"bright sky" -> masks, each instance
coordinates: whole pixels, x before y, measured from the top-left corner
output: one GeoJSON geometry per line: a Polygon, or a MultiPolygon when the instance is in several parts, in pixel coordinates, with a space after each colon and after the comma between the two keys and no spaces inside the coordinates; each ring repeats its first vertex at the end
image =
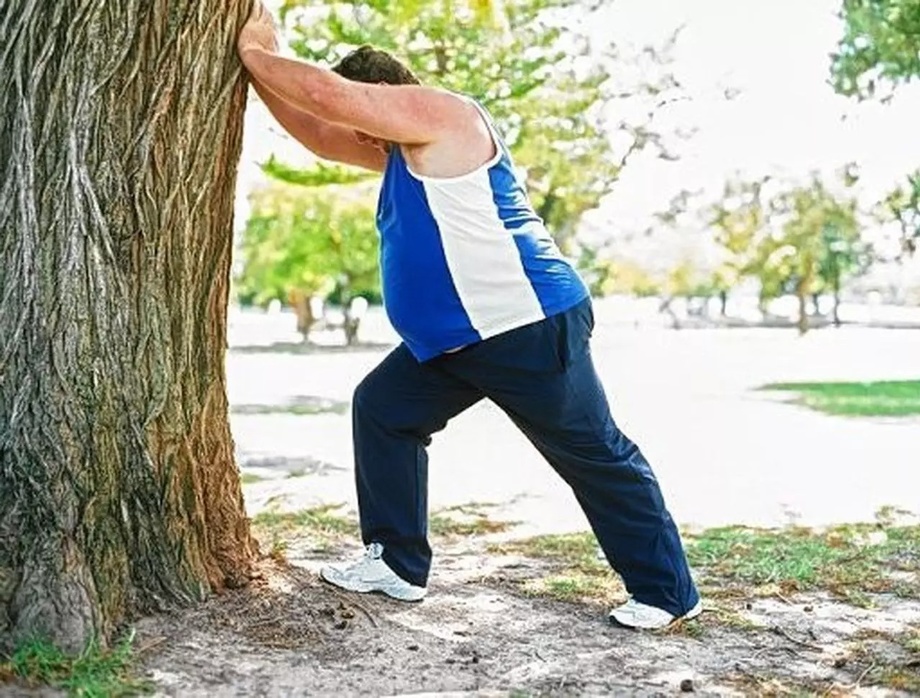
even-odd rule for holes
{"type": "Polygon", "coordinates": [[[794,176],[806,176],[812,168],[830,172],[853,159],[861,165],[865,186],[874,196],[920,165],[920,140],[917,136],[920,89],[903,87],[892,104],[862,103],[836,95],[828,84],[830,54],[842,32],[836,13],[841,0],[616,0],[604,10],[616,29],[596,35],[637,44],[662,42],[679,25],[686,25],[674,51],[674,69],[692,99],[672,107],[668,117],[675,124],[697,126],[698,133],[681,147],[679,162],[649,161],[628,166],[600,217],[619,229],[644,228],[650,213],[665,208],[670,197],[682,189],[708,188],[719,192],[725,179],[740,169],[754,176],[777,170],[794,176]],[[724,100],[724,87],[739,88],[740,94],[732,101],[724,100]]]}
{"type": "MultiPolygon", "coordinates": [[[[829,172],[852,160],[859,162],[868,195],[877,196],[920,165],[920,138],[916,134],[920,104],[920,86],[902,87],[892,104],[862,103],[836,95],[828,84],[829,58],[842,31],[836,14],[841,0],[614,0],[601,11],[605,21],[592,21],[598,43],[613,39],[621,44],[661,44],[678,26],[685,26],[674,52],[673,68],[691,99],[669,106],[660,125],[699,129],[691,139],[679,145],[680,161],[670,162],[650,158],[638,159],[627,167],[615,190],[592,221],[607,235],[639,231],[647,227],[652,213],[665,209],[671,197],[683,189],[719,192],[725,180],[739,170],[753,177],[776,171],[803,178],[814,168],[829,172]],[[723,91],[728,87],[740,90],[737,97],[727,102],[723,91]]],[[[300,161],[299,146],[269,133],[280,131],[258,103],[250,105],[241,178],[241,219],[246,215],[245,191],[262,178],[254,165],[274,152],[288,161],[300,161]]]]}

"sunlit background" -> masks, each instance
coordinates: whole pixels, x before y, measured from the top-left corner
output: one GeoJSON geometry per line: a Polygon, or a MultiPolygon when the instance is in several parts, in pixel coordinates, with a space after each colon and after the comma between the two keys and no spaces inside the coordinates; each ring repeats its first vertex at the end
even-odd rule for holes
{"type": "MultiPolygon", "coordinates": [[[[593,350],[621,427],[642,445],[658,474],[673,512],[682,525],[816,523],[872,519],[883,506],[915,509],[920,420],[920,252],[912,253],[918,223],[916,171],[920,163],[920,87],[908,81],[880,82],[875,93],[861,98],[834,91],[831,56],[846,33],[839,0],[615,0],[593,10],[573,1],[520,25],[523,8],[551,3],[455,3],[454,22],[446,21],[442,2],[396,2],[390,16],[375,15],[359,2],[337,5],[345,24],[369,43],[392,42],[423,69],[438,40],[458,57],[440,83],[485,101],[506,130],[516,158],[559,241],[593,287],[598,322],[593,350]],[[546,27],[562,28],[562,47],[572,59],[570,80],[589,80],[596,64],[608,74],[585,93],[557,88],[519,105],[497,98],[499,81],[522,76],[513,63],[546,27]],[[412,27],[425,29],[435,43],[399,43],[412,27]],[[588,109],[566,108],[566,99],[591,94],[598,100],[588,109]],[[586,124],[599,129],[597,136],[573,137],[586,124]]],[[[349,170],[317,169],[311,155],[287,138],[254,96],[249,106],[237,209],[237,240],[229,365],[233,428],[250,508],[354,502],[348,405],[354,386],[397,341],[379,304],[373,208],[376,181],[349,170]]],[[[571,494],[494,406],[482,403],[455,420],[431,447],[431,508],[476,501],[496,503],[500,514],[542,531],[585,528],[571,494]]],[[[320,8],[275,1],[290,53],[322,62],[350,49],[320,8]]]]}

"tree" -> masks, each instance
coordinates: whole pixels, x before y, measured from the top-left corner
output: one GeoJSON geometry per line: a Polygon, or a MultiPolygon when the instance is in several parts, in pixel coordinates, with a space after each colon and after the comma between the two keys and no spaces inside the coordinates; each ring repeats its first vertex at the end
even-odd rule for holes
{"type": "Polygon", "coordinates": [[[831,293],[833,300],[832,318],[835,326],[841,326],[840,312],[842,281],[847,277],[862,273],[871,265],[873,258],[871,246],[863,242],[860,236],[859,225],[856,219],[854,201],[849,203],[832,207],[827,213],[821,231],[822,242],[818,265],[818,276],[820,280],[819,293],[831,293]]]}
{"type": "MultiPolygon", "coordinates": [[[[844,34],[839,43],[837,52],[832,55],[832,82],[837,92],[862,99],[877,96],[880,88],[884,88],[883,102],[891,99],[897,86],[909,83],[920,76],[920,0],[844,0],[840,16],[844,23],[844,34]]],[[[885,219],[898,221],[902,230],[903,249],[910,255],[915,251],[920,232],[920,169],[907,177],[907,184],[896,187],[879,205],[885,219]]]]}
{"type": "Polygon", "coordinates": [[[210,591],[247,583],[256,551],[249,533],[228,424],[224,366],[233,202],[246,88],[235,53],[235,38],[250,5],[242,0],[174,0],[170,3],[6,0],[0,18],[0,301],[0,644],[38,636],[74,652],[91,640],[104,642],[127,616],[199,599],[210,591]]]}
{"type": "Polygon", "coordinates": [[[879,218],[883,221],[896,221],[900,229],[902,250],[910,255],[916,251],[917,243],[920,238],[920,169],[907,176],[907,182],[898,185],[884,197],[877,207],[879,218]]]}
{"type": "Polygon", "coordinates": [[[838,311],[842,278],[865,268],[863,246],[861,242],[856,200],[835,195],[814,175],[809,185],[796,187],[779,193],[771,200],[770,210],[773,223],[770,233],[761,239],[756,247],[752,268],[761,278],[763,298],[772,298],[790,290],[798,300],[798,330],[803,335],[809,328],[808,300],[830,289],[835,299],[834,318],[839,325],[838,311]]]}
{"type": "MultiPolygon", "coordinates": [[[[764,186],[770,182],[770,176],[751,181],[738,180],[726,182],[720,199],[703,210],[703,218],[714,231],[715,241],[722,251],[722,260],[712,277],[712,284],[719,294],[722,302],[722,314],[726,314],[727,294],[743,277],[756,274],[755,258],[757,245],[765,233],[768,215],[764,201],[764,186]]],[[[763,313],[766,296],[761,293],[761,310],[763,313]]],[[[761,289],[769,287],[761,277],[761,289]]]]}
{"type": "Polygon", "coordinates": [[[880,87],[886,89],[885,99],[890,99],[894,88],[900,84],[909,82],[920,75],[920,0],[843,0],[840,16],[844,23],[844,35],[839,43],[837,52],[832,55],[831,75],[834,88],[841,94],[863,98],[877,96],[880,87]]]}
{"type": "Polygon", "coordinates": [[[806,185],[783,184],[768,176],[752,181],[731,181],[726,184],[720,200],[706,207],[703,214],[715,231],[715,240],[723,251],[723,261],[714,275],[713,284],[720,291],[746,277],[753,277],[760,283],[760,310],[765,314],[767,302],[790,292],[798,298],[799,308],[797,324],[802,334],[809,328],[808,301],[823,293],[831,292],[834,299],[833,320],[839,325],[840,293],[844,279],[867,269],[872,260],[869,247],[862,242],[856,199],[849,190],[859,181],[854,165],[848,164],[839,173],[841,192],[832,191],[814,174],[806,185]]]}
{"type": "MultiPolygon", "coordinates": [[[[306,338],[314,322],[311,299],[324,297],[335,290],[346,308],[352,297],[360,295],[376,300],[380,294],[378,263],[379,246],[375,222],[374,199],[368,187],[321,184],[313,186],[275,183],[253,196],[253,212],[244,231],[241,248],[244,263],[237,281],[241,298],[261,305],[275,299],[289,302],[297,313],[299,330],[306,338]]],[[[299,182],[308,171],[295,171],[291,178],[299,182]]]]}
{"type": "Polygon", "coordinates": [[[582,253],[589,258],[582,261],[593,272],[586,276],[592,296],[604,296],[613,294],[622,295],[634,295],[640,297],[649,297],[657,295],[661,292],[660,284],[648,271],[638,264],[630,260],[607,256],[597,259],[595,250],[586,247],[582,253]]]}

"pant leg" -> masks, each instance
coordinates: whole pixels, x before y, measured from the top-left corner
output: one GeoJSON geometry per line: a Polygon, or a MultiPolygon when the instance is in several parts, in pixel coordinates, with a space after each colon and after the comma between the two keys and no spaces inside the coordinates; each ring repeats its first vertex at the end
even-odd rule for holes
{"type": "Polygon", "coordinates": [[[506,412],[572,489],[612,567],[621,575],[628,591],[637,600],[681,616],[700,599],[693,583],[677,527],[668,512],[656,478],[639,448],[620,431],[612,418],[604,390],[593,365],[588,343],[593,320],[589,304],[509,334],[497,344],[493,363],[488,341],[477,348],[478,354],[468,354],[466,365],[451,365],[456,374],[473,383],[506,412]],[[514,343],[529,355],[517,367],[508,365],[514,343]]]}
{"type": "Polygon", "coordinates": [[[481,399],[483,394],[473,386],[426,363],[421,365],[402,344],[388,355],[356,388],[352,409],[356,481],[362,538],[365,544],[378,541],[384,545],[383,558],[393,570],[408,582],[421,586],[426,585],[431,563],[431,550],[427,538],[427,446],[433,433],[444,428],[448,420],[481,399]]]}

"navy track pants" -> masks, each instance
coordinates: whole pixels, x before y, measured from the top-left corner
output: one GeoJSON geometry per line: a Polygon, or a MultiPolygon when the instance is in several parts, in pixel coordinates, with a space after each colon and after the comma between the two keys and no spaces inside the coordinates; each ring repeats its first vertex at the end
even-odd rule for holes
{"type": "Polygon", "coordinates": [[[567,311],[420,364],[402,344],[389,354],[356,388],[353,405],[353,428],[360,523],[363,543],[379,542],[384,545],[383,558],[394,571],[412,584],[426,586],[433,555],[427,539],[427,447],[432,434],[444,428],[449,420],[485,397],[491,400],[506,413],[571,488],[612,568],[622,577],[629,593],[637,600],[680,616],[700,599],[691,577],[677,528],[667,510],[657,481],[641,450],[617,428],[592,361],[589,344],[593,323],[591,301],[587,300],[567,311]]]}

